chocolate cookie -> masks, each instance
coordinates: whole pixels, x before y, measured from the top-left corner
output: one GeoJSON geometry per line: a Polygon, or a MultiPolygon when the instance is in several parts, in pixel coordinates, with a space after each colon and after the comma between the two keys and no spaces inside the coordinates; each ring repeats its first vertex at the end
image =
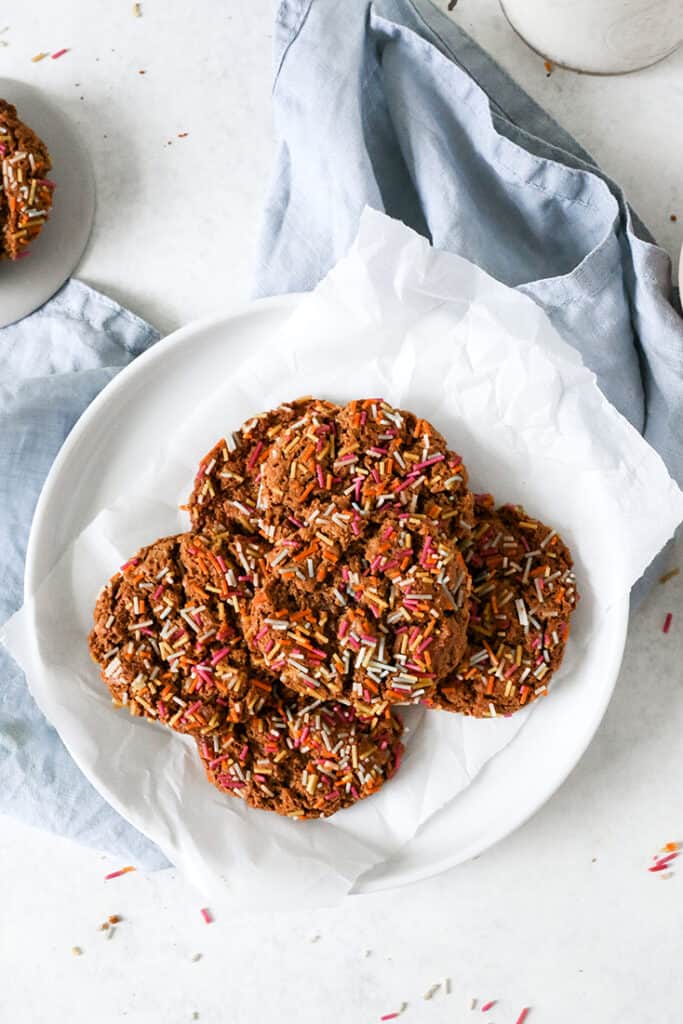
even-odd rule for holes
{"type": "Polygon", "coordinates": [[[370,719],[360,718],[353,708],[336,703],[322,704],[318,701],[284,701],[280,699],[269,704],[247,722],[231,724],[211,738],[198,740],[198,747],[208,778],[218,789],[245,800],[249,805],[298,819],[326,817],[376,792],[398,768],[403,748],[400,739],[403,728],[398,718],[388,712],[370,719]]]}
{"type": "Polygon", "coordinates": [[[265,536],[269,532],[265,523],[261,522],[263,510],[261,494],[262,467],[273,443],[285,426],[301,417],[315,400],[308,398],[301,398],[251,418],[229,439],[221,439],[201,461],[187,507],[190,514],[193,529],[197,532],[214,533],[233,526],[255,533],[260,527],[265,536]]]}
{"type": "Polygon", "coordinates": [[[522,507],[507,505],[495,510],[492,495],[480,495],[476,503],[476,525],[463,552],[472,580],[467,650],[456,670],[424,700],[429,706],[481,717],[512,713],[547,692],[551,677],[561,664],[570,629],[570,618],[578,599],[571,555],[556,531],[527,515],[522,507]]]}
{"type": "Polygon", "coordinates": [[[334,530],[336,512],[329,517],[321,513],[312,524],[274,544],[264,567],[262,585],[256,589],[244,625],[246,637],[265,672],[277,674],[286,687],[322,699],[350,700],[363,714],[378,713],[388,704],[420,702],[458,663],[465,648],[468,617],[469,575],[456,544],[438,524],[424,515],[388,511],[379,524],[368,519],[361,537],[346,537],[346,520],[340,520],[341,542],[334,530]]]}
{"type": "Polygon", "coordinates": [[[0,190],[0,258],[18,259],[28,254],[28,246],[39,234],[48,217],[52,203],[54,184],[46,178],[52,166],[47,148],[37,135],[18,118],[16,108],[0,98],[0,162],[2,170],[2,186],[0,190]]]}
{"type": "Polygon", "coordinates": [[[103,590],[97,601],[89,644],[92,657],[101,666],[103,679],[118,706],[127,705],[131,713],[162,721],[179,731],[206,734],[258,711],[271,691],[271,683],[254,672],[238,625],[259,578],[262,547],[252,538],[235,535],[227,541],[210,541],[190,533],[157,540],[128,561],[103,590]]]}
{"type": "Polygon", "coordinates": [[[471,526],[472,498],[467,489],[467,473],[461,457],[450,450],[441,434],[427,421],[392,407],[379,398],[351,402],[340,409],[321,402],[308,408],[303,416],[282,428],[262,464],[261,506],[273,539],[288,531],[291,521],[305,521],[310,510],[334,503],[337,512],[351,515],[358,531],[365,521],[377,520],[390,512],[420,513],[440,522],[452,537],[466,536],[471,526]]]}

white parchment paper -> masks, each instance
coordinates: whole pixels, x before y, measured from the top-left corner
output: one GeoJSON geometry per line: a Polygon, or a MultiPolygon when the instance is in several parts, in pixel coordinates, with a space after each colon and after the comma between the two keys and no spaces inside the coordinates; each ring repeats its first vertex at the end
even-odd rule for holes
{"type": "Polygon", "coordinates": [[[115,808],[156,842],[217,901],[257,908],[316,906],[337,901],[363,872],[395,854],[431,816],[465,789],[483,766],[517,735],[533,708],[507,719],[479,721],[414,708],[405,711],[407,752],[400,772],[380,793],[326,821],[298,823],[251,809],[207,785],[192,743],[166,729],[113,709],[85,645],[94,603],[101,585],[137,548],[159,536],[188,528],[187,518],[176,507],[187,499],[198,460],[215,441],[254,413],[306,393],[342,402],[358,397],[379,396],[431,419],[466,460],[474,490],[492,490],[500,502],[517,501],[560,531],[574,552],[581,600],[565,662],[550,690],[565,685],[612,604],[620,602],[683,517],[683,497],[660,458],[603,397],[575,350],[563,343],[542,311],[530,299],[498,283],[466,260],[433,250],[425,240],[383,214],[365,210],[353,248],[310,295],[304,297],[281,332],[232,373],[207,380],[207,398],[168,435],[162,456],[136,477],[114,507],[102,511],[69,548],[42,586],[3,630],[3,640],[25,670],[32,692],[83,770],[115,808]]]}

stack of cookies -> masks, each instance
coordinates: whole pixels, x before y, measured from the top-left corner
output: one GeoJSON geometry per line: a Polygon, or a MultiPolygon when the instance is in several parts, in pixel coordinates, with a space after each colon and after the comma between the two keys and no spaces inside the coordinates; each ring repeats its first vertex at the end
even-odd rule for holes
{"type": "Polygon", "coordinates": [[[492,496],[471,493],[464,463],[429,422],[377,399],[354,401],[344,406],[306,397],[252,418],[230,440],[222,439],[201,461],[188,504],[192,531],[156,541],[126,562],[98,598],[89,646],[116,705],[194,736],[209,779],[216,787],[255,806],[297,818],[327,816],[376,791],[400,766],[402,726],[395,707],[410,704],[487,718],[510,714],[544,694],[562,659],[577,595],[570,553],[556,532],[512,505],[496,508],[492,496]]]}

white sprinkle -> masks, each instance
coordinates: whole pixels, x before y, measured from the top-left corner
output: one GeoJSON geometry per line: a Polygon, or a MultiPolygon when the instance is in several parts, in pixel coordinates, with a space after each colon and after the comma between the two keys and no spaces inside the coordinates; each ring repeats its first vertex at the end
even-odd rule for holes
{"type": "Polygon", "coordinates": [[[435,983],[426,991],[423,997],[424,1000],[431,1000],[441,986],[441,983],[435,983]]]}

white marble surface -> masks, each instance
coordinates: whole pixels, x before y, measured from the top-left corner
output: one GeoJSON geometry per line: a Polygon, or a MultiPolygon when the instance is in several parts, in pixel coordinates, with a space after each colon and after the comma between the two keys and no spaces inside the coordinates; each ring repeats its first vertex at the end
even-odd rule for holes
{"type": "MultiPolygon", "coordinates": [[[[132,874],[104,884],[102,875],[119,864],[3,819],[0,827],[0,1021],[22,1024],[131,1021],[149,1024],[202,1020],[221,1024],[370,1022],[408,1002],[402,1022],[514,1024],[523,1005],[533,1007],[528,1024],[678,1023],[682,999],[683,867],[668,881],[646,872],[649,857],[668,839],[683,839],[680,768],[683,727],[683,575],[656,590],[633,619],[620,681],[600,731],[581,763],[550,803],[520,830],[480,858],[441,877],[392,894],[353,900],[330,912],[201,922],[199,896],[176,873],[132,874]],[[95,929],[112,912],[125,918],[110,943],[95,929]],[[469,997],[499,1000],[485,1016],[468,1010],[469,997]],[[423,1000],[426,989],[448,976],[453,993],[423,1000]],[[660,629],[669,609],[675,617],[668,637],[660,629]]],[[[97,224],[80,275],[167,330],[247,295],[254,233],[269,167],[270,4],[265,0],[142,1],[143,18],[133,18],[129,1],[81,3],[76,0],[43,1],[1,14],[0,74],[45,85],[78,123],[94,157],[99,189],[97,224]],[[71,47],[59,61],[29,62],[36,51],[71,47]]],[[[454,15],[618,177],[655,235],[673,253],[683,234],[681,115],[683,111],[683,51],[655,68],[622,78],[591,78],[557,70],[547,79],[542,62],[513,35],[493,0],[460,0],[454,15]]],[[[670,561],[683,567],[683,544],[670,561]]]]}

